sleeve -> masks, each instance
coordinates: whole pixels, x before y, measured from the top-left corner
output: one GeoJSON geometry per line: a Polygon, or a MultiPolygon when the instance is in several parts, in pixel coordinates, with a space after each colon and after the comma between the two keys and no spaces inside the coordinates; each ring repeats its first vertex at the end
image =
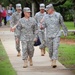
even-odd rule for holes
{"type": "Polygon", "coordinates": [[[38,30],[38,26],[36,20],[34,18],[34,22],[33,33],[35,36],[35,38],[37,38],[38,30]]]}
{"type": "Polygon", "coordinates": [[[17,33],[16,31],[16,36],[19,37],[20,37],[21,33],[22,26],[20,22],[21,21],[19,21],[16,27],[17,33]]]}
{"type": "Polygon", "coordinates": [[[47,27],[45,20],[46,22],[45,17],[43,17],[40,23],[40,26],[41,24],[44,29],[47,27]]]}
{"type": "Polygon", "coordinates": [[[67,28],[64,23],[63,17],[60,15],[59,18],[59,22],[62,27],[64,35],[65,36],[67,36],[68,32],[67,28]]]}
{"type": "Polygon", "coordinates": [[[12,14],[10,22],[10,27],[12,28],[15,24],[15,19],[14,14],[12,14]]]}
{"type": "Polygon", "coordinates": [[[37,18],[37,12],[34,17],[36,21],[36,23],[38,23],[37,18]]]}

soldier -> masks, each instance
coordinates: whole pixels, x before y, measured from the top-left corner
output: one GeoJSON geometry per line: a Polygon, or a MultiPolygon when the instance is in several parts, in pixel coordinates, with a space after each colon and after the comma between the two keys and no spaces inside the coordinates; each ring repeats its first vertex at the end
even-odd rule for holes
{"type": "Polygon", "coordinates": [[[48,14],[44,16],[43,21],[40,27],[42,29],[46,28],[46,40],[47,46],[49,49],[49,56],[51,59],[52,64],[51,64],[53,68],[57,67],[56,62],[56,61],[58,58],[58,49],[60,38],[61,32],[60,28],[61,30],[61,26],[64,32],[64,35],[67,36],[67,28],[66,28],[62,17],[61,14],[55,11],[53,6],[54,5],[50,4],[46,6],[46,10],[48,14]]]}
{"type": "MultiPolygon", "coordinates": [[[[37,25],[36,25],[37,23],[36,23],[36,20],[34,18],[30,17],[30,12],[32,12],[30,11],[30,8],[26,7],[23,10],[24,11],[24,17],[20,19],[18,25],[17,25],[18,33],[17,33],[17,36],[20,36],[20,39],[22,44],[22,59],[24,60],[24,65],[23,68],[27,68],[28,67],[28,55],[30,59],[29,58],[30,66],[32,66],[33,64],[32,58],[34,53],[34,41],[36,41],[36,39],[34,39],[35,36],[37,38],[37,36],[35,35],[35,32],[37,30],[38,27],[37,27],[37,25]],[[33,40],[35,40],[33,41],[33,40]]],[[[18,40],[18,39],[17,39],[18,40]]]]}
{"type": "Polygon", "coordinates": [[[41,44],[39,48],[41,49],[41,56],[44,56],[45,52],[45,30],[41,30],[40,27],[40,22],[45,14],[46,14],[45,9],[45,4],[41,3],[43,4],[40,4],[40,11],[35,14],[35,18],[38,26],[38,32],[39,30],[38,34],[41,42],[41,44]]]}
{"type": "MultiPolygon", "coordinates": [[[[18,10],[14,13],[12,15],[10,22],[10,31],[14,32],[15,40],[16,46],[16,50],[18,51],[17,57],[18,55],[18,57],[21,56],[20,49],[20,40],[17,41],[19,42],[16,41],[17,37],[16,36],[17,29],[15,29],[15,27],[21,17],[21,13],[23,13],[21,11],[22,7],[21,9],[21,4],[16,4],[16,10],[18,10]]],[[[20,38],[20,36],[18,36],[18,39],[21,39],[20,38]]]]}

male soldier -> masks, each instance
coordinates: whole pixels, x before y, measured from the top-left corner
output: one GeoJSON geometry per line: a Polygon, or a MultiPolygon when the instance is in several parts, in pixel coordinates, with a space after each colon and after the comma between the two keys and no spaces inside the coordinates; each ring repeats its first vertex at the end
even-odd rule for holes
{"type": "MultiPolygon", "coordinates": [[[[17,36],[20,36],[20,39],[22,44],[22,58],[24,60],[24,65],[23,68],[27,68],[28,67],[28,55],[30,59],[29,58],[30,66],[32,66],[33,65],[32,58],[34,53],[34,41],[36,41],[36,39],[33,38],[35,37],[35,32],[38,27],[37,27],[37,25],[36,25],[37,23],[36,23],[36,20],[34,18],[30,17],[30,13],[31,11],[30,11],[30,8],[26,7],[23,10],[24,11],[24,17],[20,19],[18,25],[17,25],[18,33],[17,33],[17,36]],[[35,40],[33,41],[33,40],[35,40]]],[[[37,36],[36,36],[37,37],[37,36]]],[[[18,39],[17,39],[18,40],[18,39]]]]}
{"type": "Polygon", "coordinates": [[[38,30],[39,32],[38,33],[41,43],[40,47],[41,51],[41,56],[44,56],[45,52],[45,30],[41,30],[40,27],[40,22],[46,13],[45,10],[45,4],[41,3],[43,4],[40,4],[40,11],[35,14],[35,18],[38,26],[38,30]]]}
{"type": "Polygon", "coordinates": [[[16,12],[12,14],[12,16],[10,22],[10,31],[14,32],[15,40],[16,45],[16,49],[18,52],[17,56],[21,56],[20,51],[20,40],[18,40],[18,43],[16,40],[17,38],[20,39],[20,36],[16,37],[17,28],[16,30],[15,27],[21,17],[21,13],[23,13],[21,11],[22,7],[21,9],[21,4],[16,4],[16,12]]]}
{"type": "Polygon", "coordinates": [[[40,27],[42,29],[46,28],[46,37],[47,41],[46,39],[47,45],[47,46],[49,49],[49,57],[51,58],[52,66],[53,68],[57,67],[56,62],[56,61],[58,58],[58,49],[60,38],[61,32],[60,28],[61,30],[61,26],[64,32],[64,35],[67,36],[67,28],[66,28],[62,17],[61,14],[55,11],[52,4],[50,4],[46,6],[46,10],[48,14],[44,16],[43,21],[43,22],[40,27]]]}

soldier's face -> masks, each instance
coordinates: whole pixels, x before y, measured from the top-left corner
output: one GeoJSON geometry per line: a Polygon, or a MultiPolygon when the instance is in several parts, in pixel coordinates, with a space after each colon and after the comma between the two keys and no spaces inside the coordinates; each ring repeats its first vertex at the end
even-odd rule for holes
{"type": "Polygon", "coordinates": [[[51,9],[50,8],[47,12],[49,13],[47,14],[51,14],[53,10],[51,9]]]}
{"type": "Polygon", "coordinates": [[[21,9],[16,9],[19,14],[21,11],[21,9]]]}
{"type": "Polygon", "coordinates": [[[44,9],[40,9],[40,12],[43,13],[44,13],[45,10],[44,9]]]}
{"type": "Polygon", "coordinates": [[[30,16],[30,12],[24,12],[24,15],[29,18],[30,16]]]}

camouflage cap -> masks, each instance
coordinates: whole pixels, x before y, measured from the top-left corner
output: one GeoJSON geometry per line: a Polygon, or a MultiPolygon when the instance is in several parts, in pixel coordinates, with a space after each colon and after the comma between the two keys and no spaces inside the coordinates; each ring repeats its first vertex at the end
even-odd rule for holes
{"type": "Polygon", "coordinates": [[[21,4],[16,4],[16,9],[22,9],[21,4]]]}
{"type": "Polygon", "coordinates": [[[23,10],[25,12],[31,12],[30,8],[28,7],[24,7],[23,10]]]}
{"type": "Polygon", "coordinates": [[[45,4],[41,3],[40,5],[40,9],[45,9],[45,4]]]}
{"type": "Polygon", "coordinates": [[[45,10],[47,11],[48,10],[51,8],[55,8],[53,6],[53,4],[48,4],[50,5],[47,5],[45,10]]]}

